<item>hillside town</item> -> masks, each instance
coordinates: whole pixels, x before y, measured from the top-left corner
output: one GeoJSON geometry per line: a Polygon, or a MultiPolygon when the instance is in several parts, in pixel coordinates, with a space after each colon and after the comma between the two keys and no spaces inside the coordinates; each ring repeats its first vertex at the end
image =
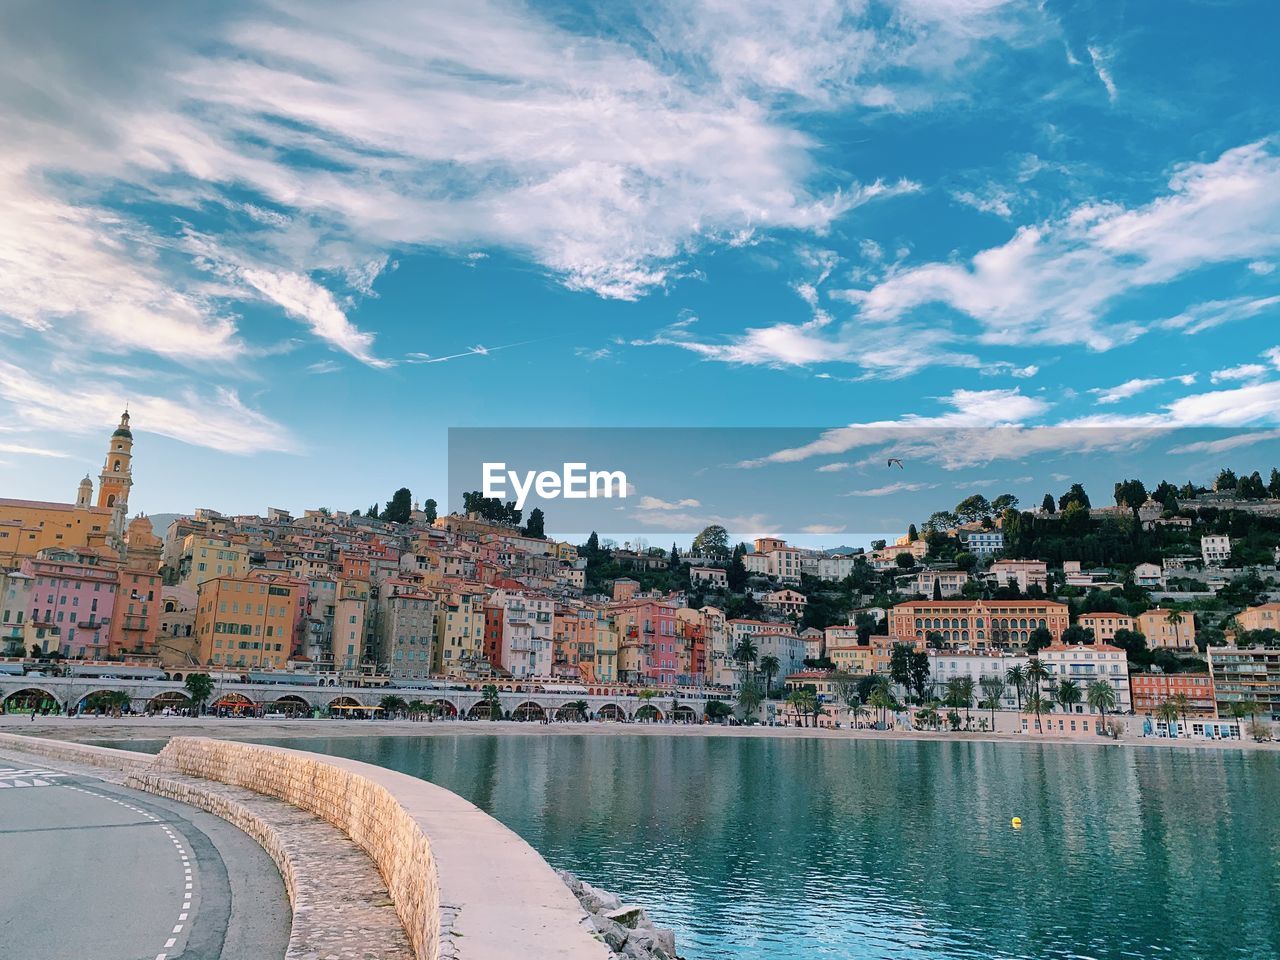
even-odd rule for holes
{"type": "MultiPolygon", "coordinates": [[[[69,502],[0,499],[0,668],[9,675],[122,674],[124,664],[175,679],[198,672],[272,682],[286,678],[317,685],[409,689],[439,680],[481,686],[522,683],[576,690],[625,689],[660,699],[669,691],[703,690],[709,719],[832,726],[900,722],[940,729],[1048,729],[1065,734],[1116,734],[1115,717],[1139,717],[1150,735],[1263,738],[1280,714],[1280,475],[1222,473],[1211,487],[1117,481],[1113,503],[1096,507],[1079,483],[1025,511],[1012,495],[972,496],[869,548],[806,549],[773,536],[734,546],[723,526],[707,526],[685,550],[589,538],[579,545],[546,536],[544,516],[468,493],[465,514],[445,514],[401,488],[380,508],[228,516],[204,507],[156,529],[149,517],[129,514],[134,440],[127,411],[110,437],[98,484],[86,475],[69,502]]],[[[32,707],[15,694],[5,708],[32,707]]]]}

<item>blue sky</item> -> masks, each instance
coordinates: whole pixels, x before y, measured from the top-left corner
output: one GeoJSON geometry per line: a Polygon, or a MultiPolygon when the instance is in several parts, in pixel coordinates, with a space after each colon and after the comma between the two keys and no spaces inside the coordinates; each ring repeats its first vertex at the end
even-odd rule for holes
{"type": "MultiPolygon", "coordinates": [[[[362,507],[402,485],[444,501],[449,426],[837,426],[863,424],[1268,428],[1280,415],[1280,138],[1273,42],[1280,14],[1269,2],[1038,3],[950,0],[555,4],[371,2],[355,17],[331,2],[59,4],[18,1],[0,13],[0,483],[6,496],[69,498],[80,475],[99,470],[103,438],[127,400],[137,433],[137,509],[362,507]]],[[[1255,446],[1233,448],[1233,464],[1267,468],[1255,446]]]]}

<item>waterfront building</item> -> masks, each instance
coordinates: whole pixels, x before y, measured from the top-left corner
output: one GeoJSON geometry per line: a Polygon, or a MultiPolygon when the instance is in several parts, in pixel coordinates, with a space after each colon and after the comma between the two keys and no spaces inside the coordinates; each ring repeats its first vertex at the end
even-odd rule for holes
{"type": "Polygon", "coordinates": [[[435,630],[435,595],[408,582],[394,582],[383,585],[383,592],[378,599],[379,663],[394,680],[426,679],[432,675],[435,656],[434,648],[435,630]]]}
{"type": "Polygon", "coordinates": [[[1150,673],[1130,674],[1130,683],[1132,707],[1136,714],[1154,714],[1161,703],[1180,694],[1186,696],[1191,706],[1189,715],[1201,717],[1216,717],[1217,711],[1213,679],[1210,673],[1180,673],[1172,674],[1150,673]]]}
{"type": "Polygon", "coordinates": [[[244,577],[220,577],[205,581],[198,589],[195,630],[200,646],[201,662],[215,666],[274,670],[284,668],[292,652],[303,584],[285,575],[255,571],[244,577]]]}
{"type": "Polygon", "coordinates": [[[150,521],[143,517],[136,517],[128,526],[125,564],[117,574],[118,592],[108,637],[108,655],[113,657],[134,656],[154,656],[160,629],[160,614],[162,582],[159,570],[163,542],[153,534],[150,521]]]}
{"type": "Polygon", "coordinates": [[[331,644],[335,668],[349,673],[361,671],[366,661],[372,660],[374,651],[366,643],[366,628],[370,619],[370,593],[371,585],[368,580],[339,579],[335,581],[334,613],[331,644]]]}
{"type": "Polygon", "coordinates": [[[197,596],[196,591],[181,585],[161,587],[160,623],[156,641],[156,651],[162,666],[169,668],[186,668],[200,663],[200,652],[198,639],[195,634],[195,623],[197,596]]]}
{"type": "Polygon", "coordinates": [[[1280,648],[1260,647],[1241,648],[1237,646],[1221,647],[1209,646],[1207,652],[1217,709],[1219,716],[1230,716],[1231,704],[1251,701],[1259,704],[1258,717],[1271,720],[1280,720],[1280,648]]]}
{"type": "Polygon", "coordinates": [[[858,675],[870,675],[874,670],[874,651],[870,645],[859,645],[855,642],[836,645],[827,644],[826,655],[833,663],[836,670],[846,673],[858,675]]]}
{"type": "Polygon", "coordinates": [[[51,548],[39,552],[35,558],[23,562],[21,571],[33,579],[28,616],[35,629],[34,643],[44,651],[60,651],[64,656],[97,659],[107,656],[118,583],[116,570],[95,553],[51,548]]]}
{"type": "MultiPolygon", "coordinates": [[[[996,651],[984,652],[929,650],[930,674],[936,696],[944,696],[948,681],[960,678],[971,679],[974,684],[974,706],[986,696],[979,684],[984,677],[995,677],[1003,681],[1010,669],[1016,666],[1024,668],[1029,658],[1024,655],[1004,653],[996,651]]],[[[1016,709],[1019,703],[1017,692],[1011,685],[1006,685],[1001,696],[1000,709],[1016,709]]]]}
{"type": "Polygon", "coordinates": [[[1070,644],[1054,643],[1038,651],[1037,656],[1047,669],[1049,675],[1042,683],[1041,695],[1050,700],[1056,682],[1068,679],[1075,681],[1080,687],[1081,701],[1072,712],[1085,714],[1094,712],[1087,702],[1087,686],[1095,680],[1103,680],[1112,686],[1115,694],[1115,707],[1110,712],[1128,713],[1132,708],[1127,655],[1123,649],[1102,643],[1086,644],[1070,644]]]}
{"type": "Polygon", "coordinates": [[[931,600],[905,602],[892,608],[890,630],[893,637],[923,645],[930,633],[938,633],[948,647],[967,647],[980,650],[995,646],[1024,645],[1036,629],[1047,628],[1053,641],[1058,641],[1069,624],[1069,609],[1066,604],[1044,600],[931,600]]]}
{"type": "Polygon", "coordinates": [[[33,646],[37,646],[34,621],[30,619],[31,603],[31,593],[34,583],[32,576],[17,569],[7,571],[0,567],[0,656],[26,656],[33,646]]]}
{"type": "Polygon", "coordinates": [[[611,604],[610,609],[618,626],[620,642],[619,677],[623,682],[674,685],[680,672],[680,655],[676,633],[675,606],[668,601],[655,599],[638,599],[619,604],[611,604]]]}
{"type": "Polygon", "coordinates": [[[1158,607],[1138,615],[1135,620],[1138,631],[1144,634],[1149,648],[1165,648],[1182,651],[1189,651],[1195,649],[1195,638],[1196,634],[1194,613],[1175,611],[1158,607]]]}

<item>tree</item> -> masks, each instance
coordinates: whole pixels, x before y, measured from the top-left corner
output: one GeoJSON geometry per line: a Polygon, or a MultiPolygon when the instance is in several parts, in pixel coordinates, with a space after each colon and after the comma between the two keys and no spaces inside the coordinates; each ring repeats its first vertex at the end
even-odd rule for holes
{"type": "Polygon", "coordinates": [[[1180,736],[1176,726],[1179,715],[1178,706],[1173,703],[1171,699],[1165,699],[1156,708],[1156,717],[1165,723],[1170,736],[1174,738],[1180,736]]]}
{"type": "Polygon", "coordinates": [[[1135,512],[1145,503],[1148,497],[1147,490],[1141,480],[1131,480],[1127,479],[1114,484],[1114,498],[1117,506],[1126,507],[1135,512]]]}
{"type": "Polygon", "coordinates": [[[1050,493],[1046,493],[1042,501],[1041,508],[1042,513],[1051,514],[1056,513],[1056,505],[1054,499],[1050,493]]]}
{"type": "Polygon", "coordinates": [[[668,568],[674,570],[679,568],[681,561],[677,544],[673,542],[669,555],[668,568]]]}
{"type": "Polygon", "coordinates": [[[1086,692],[1086,699],[1089,706],[1098,712],[1104,719],[1108,712],[1115,709],[1117,700],[1114,688],[1105,680],[1095,679],[1089,683],[1086,692]]]}
{"type": "Polygon", "coordinates": [[[726,572],[726,582],[730,591],[737,592],[742,592],[746,586],[748,575],[743,558],[744,553],[740,547],[734,550],[732,559],[726,572]]]}
{"type": "Polygon", "coordinates": [[[991,728],[995,729],[994,712],[999,709],[1007,687],[1006,680],[998,675],[983,675],[978,682],[983,694],[983,700],[981,705],[987,707],[991,713],[991,728]]]}
{"type": "Polygon", "coordinates": [[[381,698],[379,705],[383,712],[385,717],[391,719],[401,714],[406,710],[408,705],[404,699],[397,695],[386,695],[381,698]]]}
{"type": "Polygon", "coordinates": [[[1080,703],[1083,694],[1077,682],[1068,678],[1059,682],[1055,691],[1055,699],[1062,707],[1064,711],[1070,713],[1073,707],[1080,703]]]}
{"type": "Polygon", "coordinates": [[[539,508],[533,508],[530,512],[525,526],[523,531],[526,536],[545,540],[544,517],[543,511],[539,508]]]}
{"type": "Polygon", "coordinates": [[[1037,687],[1027,698],[1026,711],[1034,716],[1037,732],[1042,734],[1043,730],[1041,717],[1052,712],[1052,703],[1041,695],[1037,687]]]}
{"type": "Polygon", "coordinates": [[[912,569],[916,564],[916,560],[914,556],[908,552],[901,552],[895,558],[895,565],[901,569],[912,569]]]}
{"type": "Polygon", "coordinates": [[[772,678],[777,675],[781,666],[779,659],[775,656],[771,655],[766,655],[760,658],[759,665],[760,672],[764,675],[765,683],[764,687],[765,695],[768,696],[772,686],[772,678]]]}
{"type": "Polygon", "coordinates": [[[1060,641],[1065,644],[1072,645],[1093,644],[1095,640],[1093,629],[1082,627],[1077,624],[1072,624],[1064,630],[1060,641]]]}
{"type": "Polygon", "coordinates": [[[424,520],[429,525],[433,525],[436,521],[438,517],[438,505],[436,500],[430,498],[424,501],[423,508],[424,520]]]}
{"type": "Polygon", "coordinates": [[[1059,511],[1065,511],[1069,504],[1074,503],[1080,507],[1087,511],[1092,507],[1089,498],[1082,485],[1078,483],[1073,483],[1066,493],[1059,498],[1058,507],[1059,511]]]}
{"type": "Polygon", "coordinates": [[[408,523],[411,518],[412,504],[412,497],[409,488],[403,487],[394,492],[392,499],[387,502],[380,516],[383,521],[402,523],[408,523]]]}
{"type": "Polygon", "coordinates": [[[488,715],[490,720],[500,720],[502,716],[502,711],[500,694],[497,686],[493,684],[487,684],[482,689],[482,695],[481,702],[484,702],[488,708],[488,715]]]}
{"type": "Polygon", "coordinates": [[[810,689],[805,688],[794,691],[788,698],[787,702],[795,711],[799,718],[801,726],[807,726],[806,718],[816,710],[818,703],[815,693],[810,689]]]}
{"type": "Polygon", "coordinates": [[[744,721],[754,716],[763,698],[757,681],[754,677],[749,675],[743,682],[738,695],[738,705],[742,709],[744,721]]]}
{"type": "Polygon", "coordinates": [[[909,691],[911,687],[911,657],[912,649],[911,645],[904,643],[895,643],[892,648],[889,666],[889,675],[893,682],[909,691]]]}
{"type": "Polygon", "coordinates": [[[867,702],[869,707],[879,711],[881,727],[886,725],[886,711],[892,709],[896,704],[887,678],[881,677],[872,689],[867,702]]]}
{"type": "Polygon", "coordinates": [[[985,496],[974,494],[961,501],[955,508],[954,514],[962,521],[967,523],[974,522],[992,515],[992,506],[985,496]]]}
{"type": "Polygon", "coordinates": [[[1028,661],[1025,667],[1026,680],[1028,689],[1028,701],[1032,693],[1039,694],[1043,683],[1051,677],[1050,673],[1046,665],[1039,659],[1033,656],[1028,661]]]}
{"type": "Polygon", "coordinates": [[[1019,504],[1019,498],[1011,494],[1006,493],[998,496],[991,501],[991,509],[993,513],[1002,515],[1011,510],[1015,511],[1019,504]]]}
{"type": "Polygon", "coordinates": [[[692,543],[692,549],[694,554],[713,559],[722,559],[729,555],[729,539],[727,530],[721,525],[714,524],[706,527],[695,537],[692,543]]]}
{"type": "Polygon", "coordinates": [[[731,716],[733,712],[732,707],[722,701],[715,699],[707,701],[704,711],[706,718],[713,721],[717,721],[731,716]]]}
{"type": "Polygon", "coordinates": [[[907,535],[908,542],[916,542],[919,538],[918,530],[915,524],[911,523],[908,528],[907,535]]]}
{"type": "Polygon", "coordinates": [[[184,686],[199,712],[214,690],[214,682],[208,674],[202,673],[188,674],[184,682],[184,686]]]}
{"type": "Polygon", "coordinates": [[[929,686],[930,668],[930,662],[928,654],[923,651],[911,651],[908,665],[910,685],[915,692],[918,700],[923,701],[929,686]]]}
{"type": "Polygon", "coordinates": [[[1273,467],[1270,474],[1267,490],[1270,497],[1280,499],[1280,468],[1273,467]]]}
{"type": "Polygon", "coordinates": [[[1238,483],[1238,479],[1234,471],[1228,468],[1223,468],[1218,475],[1214,482],[1214,490],[1219,492],[1228,491],[1234,491],[1238,483]]]}
{"type": "Polygon", "coordinates": [[[745,667],[755,664],[758,651],[755,643],[749,636],[744,636],[735,646],[733,652],[733,656],[736,661],[745,667]]]}
{"type": "Polygon", "coordinates": [[[1019,664],[1009,668],[1004,677],[1004,682],[1013,688],[1013,692],[1018,695],[1018,713],[1022,713],[1022,695],[1026,692],[1027,684],[1027,670],[1019,664]]]}
{"type": "Polygon", "coordinates": [[[1191,708],[1191,704],[1189,699],[1185,693],[1177,693],[1169,699],[1182,719],[1184,730],[1187,726],[1187,719],[1191,708]]]}
{"type": "Polygon", "coordinates": [[[594,558],[600,553],[600,544],[598,534],[593,530],[587,540],[584,551],[588,558],[594,558]]]}
{"type": "Polygon", "coordinates": [[[1026,650],[1029,655],[1033,655],[1040,650],[1052,643],[1052,633],[1046,628],[1040,627],[1030,632],[1026,646],[1026,650]]]}

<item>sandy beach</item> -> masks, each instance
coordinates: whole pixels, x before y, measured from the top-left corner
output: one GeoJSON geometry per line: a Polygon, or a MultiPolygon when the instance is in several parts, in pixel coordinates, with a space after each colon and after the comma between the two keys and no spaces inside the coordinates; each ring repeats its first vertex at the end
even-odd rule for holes
{"type": "Polygon", "coordinates": [[[1107,738],[980,732],[940,732],[896,730],[798,728],[792,727],[649,724],[600,722],[547,724],[509,721],[308,720],[156,717],[51,717],[32,720],[26,715],[0,716],[0,732],[83,742],[111,740],[157,740],[182,735],[244,740],[299,738],[430,736],[641,736],[664,737],[738,737],[788,739],[998,742],[1023,744],[1036,743],[1099,748],[1131,747],[1160,749],[1280,751],[1279,743],[1155,738],[1124,736],[1115,741],[1107,738]]]}

